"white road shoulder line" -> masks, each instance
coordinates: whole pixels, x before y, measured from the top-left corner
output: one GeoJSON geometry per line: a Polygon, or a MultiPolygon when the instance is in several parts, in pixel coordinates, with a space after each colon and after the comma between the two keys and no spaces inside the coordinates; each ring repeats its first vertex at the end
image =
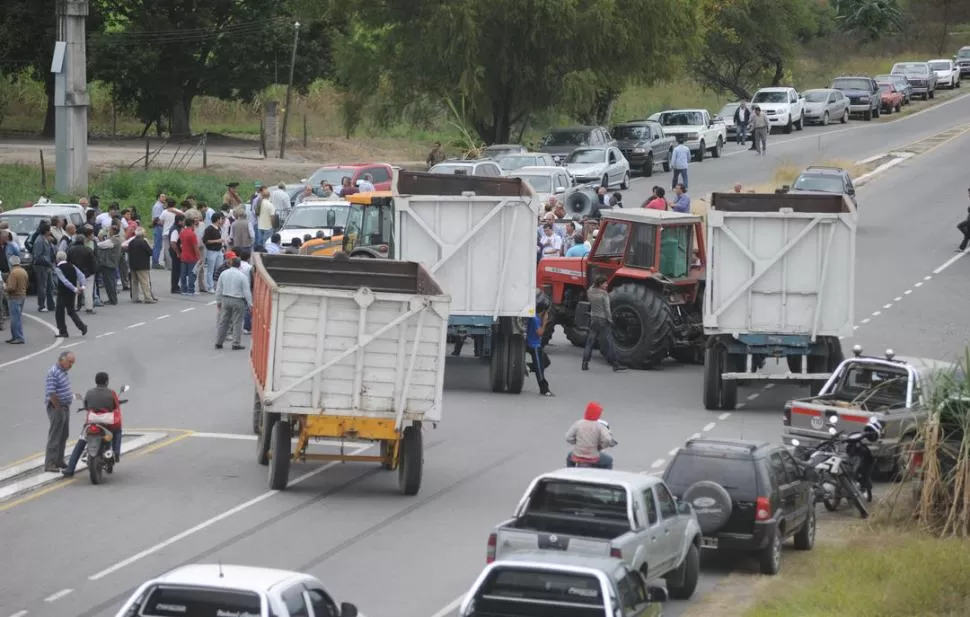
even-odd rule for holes
{"type": "Polygon", "coordinates": [[[170,317],[170,314],[164,314],[157,317],[156,316],[156,320],[162,320],[166,319],[170,317]]]}
{"type": "Polygon", "coordinates": [[[132,329],[144,326],[146,322],[138,322],[125,327],[128,329],[132,329]]]}
{"type": "Polygon", "coordinates": [[[79,346],[84,344],[86,342],[84,341],[79,341],[68,344],[62,346],[62,349],[67,349],[79,346]]]}
{"type": "Polygon", "coordinates": [[[702,430],[704,432],[708,432],[712,430],[716,425],[716,423],[715,422],[711,422],[706,425],[705,426],[702,430]]]}
{"type": "Polygon", "coordinates": [[[55,593],[45,598],[44,597],[44,602],[51,603],[56,601],[72,593],[74,589],[63,589],[55,593]]]}
{"type": "MultiPolygon", "coordinates": [[[[281,491],[270,490],[250,500],[225,511],[161,542],[88,577],[89,581],[96,581],[102,579],[182,540],[208,528],[272,497],[281,491]]],[[[297,485],[340,464],[340,460],[322,466],[306,473],[288,482],[289,487],[297,485]]],[[[354,450],[350,454],[357,454],[371,447],[371,444],[354,450]]]]}
{"type": "Polygon", "coordinates": [[[967,254],[966,252],[961,252],[956,254],[950,258],[940,266],[931,272],[935,275],[939,274],[948,268],[956,262],[967,254]]]}
{"type": "MultiPolygon", "coordinates": [[[[0,364],[0,369],[17,364],[56,349],[62,345],[65,340],[58,338],[50,345],[40,350],[0,364]]],[[[45,320],[23,312],[22,316],[42,325],[56,334],[58,330],[45,320]]]]}
{"type": "Polygon", "coordinates": [[[190,308],[183,309],[179,312],[184,313],[190,312],[195,310],[195,307],[188,307],[190,308]]]}
{"type": "Polygon", "coordinates": [[[12,617],[23,617],[29,614],[29,611],[25,610],[22,610],[17,612],[9,616],[12,617]]]}

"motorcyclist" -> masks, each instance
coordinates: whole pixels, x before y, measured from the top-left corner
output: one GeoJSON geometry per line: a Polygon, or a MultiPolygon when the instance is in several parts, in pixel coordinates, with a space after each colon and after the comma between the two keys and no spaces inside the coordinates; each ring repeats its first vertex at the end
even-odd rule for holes
{"type": "MultiPolygon", "coordinates": [[[[108,387],[109,377],[106,372],[98,372],[95,377],[95,387],[87,391],[83,399],[83,408],[87,410],[104,412],[116,410],[118,418],[117,424],[104,427],[112,433],[112,446],[115,464],[120,463],[122,435],[120,400],[116,392],[108,387]]],[[[67,477],[73,476],[77,465],[87,446],[83,434],[76,444],[63,474],[67,477]]]]}
{"type": "Polygon", "coordinates": [[[589,402],[585,411],[584,418],[574,423],[566,433],[566,442],[574,447],[567,457],[567,467],[575,467],[578,463],[602,469],[613,469],[613,458],[601,450],[614,446],[616,442],[606,424],[600,422],[603,410],[602,406],[595,402],[589,402]]]}

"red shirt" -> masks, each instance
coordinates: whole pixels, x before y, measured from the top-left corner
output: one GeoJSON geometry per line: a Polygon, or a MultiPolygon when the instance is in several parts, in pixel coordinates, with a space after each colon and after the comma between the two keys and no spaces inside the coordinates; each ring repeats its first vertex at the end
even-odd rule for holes
{"type": "Polygon", "coordinates": [[[190,227],[185,227],[179,234],[181,244],[180,259],[181,262],[196,262],[200,259],[200,255],[198,245],[198,238],[194,228],[190,227]]]}
{"type": "Polygon", "coordinates": [[[667,210],[667,205],[666,201],[662,198],[658,197],[654,197],[643,206],[648,209],[667,210]]]}

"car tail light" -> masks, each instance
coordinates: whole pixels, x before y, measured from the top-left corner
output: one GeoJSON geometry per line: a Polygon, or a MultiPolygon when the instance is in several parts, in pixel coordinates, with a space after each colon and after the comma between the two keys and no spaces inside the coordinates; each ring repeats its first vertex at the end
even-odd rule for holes
{"type": "Polygon", "coordinates": [[[911,468],[910,472],[915,472],[921,470],[923,463],[923,451],[913,451],[911,455],[911,468]]]}
{"type": "Polygon", "coordinates": [[[497,534],[493,533],[489,535],[487,546],[487,550],[486,563],[489,564],[494,563],[496,556],[497,538],[497,534]]]}
{"type": "Polygon", "coordinates": [[[610,553],[610,557],[620,559],[622,559],[622,550],[619,548],[611,548],[610,553]]]}
{"type": "Polygon", "coordinates": [[[770,500],[766,497],[758,497],[756,500],[756,521],[765,521],[771,519],[771,509],[770,500]]]}

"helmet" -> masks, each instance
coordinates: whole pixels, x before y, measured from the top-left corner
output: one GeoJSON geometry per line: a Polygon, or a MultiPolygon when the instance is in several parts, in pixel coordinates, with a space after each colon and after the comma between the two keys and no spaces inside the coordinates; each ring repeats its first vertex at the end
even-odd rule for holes
{"type": "Polygon", "coordinates": [[[867,439],[870,441],[875,442],[882,438],[883,424],[878,418],[874,417],[868,421],[863,430],[867,439]]]}
{"type": "Polygon", "coordinates": [[[550,308],[550,300],[548,296],[540,290],[537,290],[536,294],[535,303],[535,309],[536,313],[542,313],[550,308]]]}

